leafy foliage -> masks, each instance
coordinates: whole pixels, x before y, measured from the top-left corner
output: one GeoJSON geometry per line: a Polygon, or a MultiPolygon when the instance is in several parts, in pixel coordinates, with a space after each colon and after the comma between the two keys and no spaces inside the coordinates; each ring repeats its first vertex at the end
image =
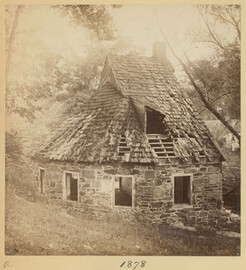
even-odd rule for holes
{"type": "Polygon", "coordinates": [[[5,150],[6,156],[8,160],[10,159],[13,161],[20,161],[23,154],[22,144],[21,143],[22,139],[18,133],[13,131],[9,132],[6,132],[6,141],[5,150]]]}
{"type": "MultiPolygon", "coordinates": [[[[206,101],[207,105],[200,99],[200,94],[190,91],[189,95],[194,101],[201,113],[207,109],[213,113],[214,107],[218,114],[223,116],[218,118],[218,119],[228,125],[225,121],[230,119],[240,118],[240,40],[241,36],[240,25],[240,6],[236,5],[199,5],[197,9],[202,19],[204,28],[197,36],[193,42],[197,42],[206,44],[213,52],[209,58],[205,58],[192,62],[187,58],[187,70],[193,78],[195,83],[200,90],[206,101]],[[221,120],[224,116],[225,122],[221,120]]],[[[206,112],[205,117],[210,117],[206,112]]]]}
{"type": "MultiPolygon", "coordinates": [[[[30,121],[34,119],[37,111],[42,109],[42,104],[45,99],[55,97],[59,91],[71,95],[82,89],[88,88],[97,72],[97,66],[94,59],[91,56],[87,58],[67,58],[47,48],[47,44],[40,42],[40,37],[31,31],[40,29],[29,28],[26,32],[21,30],[23,13],[35,10],[26,6],[18,6],[14,9],[7,7],[6,12],[8,20],[6,20],[6,31],[10,37],[7,43],[7,76],[6,109],[8,114],[16,113],[30,121]]],[[[81,26],[82,32],[84,27],[88,29],[95,34],[94,38],[101,40],[114,38],[114,31],[112,27],[112,19],[107,6],[75,5],[71,6],[54,6],[62,11],[64,15],[69,16],[70,20],[81,26]]]]}
{"type": "Polygon", "coordinates": [[[112,21],[112,17],[108,10],[108,6],[102,5],[61,5],[59,6],[53,6],[60,10],[63,15],[69,16],[74,23],[78,25],[82,25],[87,28],[93,31],[100,40],[110,40],[114,39],[114,35],[115,31],[113,27],[112,21]]]}
{"type": "MultiPolygon", "coordinates": [[[[30,121],[34,120],[38,111],[42,110],[46,103],[57,101],[64,103],[64,112],[66,112],[67,104],[71,105],[71,101],[76,97],[83,100],[89,97],[91,92],[98,86],[102,66],[106,56],[109,52],[116,51],[124,52],[131,51],[131,44],[127,41],[115,35],[115,31],[112,25],[112,18],[109,11],[110,6],[76,5],[61,5],[53,7],[59,10],[64,16],[68,16],[72,22],[76,23],[83,32],[84,27],[90,30],[90,46],[80,45],[87,54],[72,54],[68,57],[60,54],[49,49],[43,41],[39,42],[40,36],[31,33],[29,32],[35,30],[31,28],[27,31],[19,31],[15,32],[15,37],[12,41],[14,44],[15,49],[13,57],[15,61],[11,66],[11,71],[7,86],[6,97],[6,109],[8,114],[18,114],[30,121]],[[22,44],[25,44],[24,48],[22,44]]],[[[22,21],[19,17],[16,25],[21,27],[22,21]]],[[[21,9],[21,15],[27,10],[26,6],[21,9]]],[[[8,21],[8,32],[10,32],[11,25],[8,21]]],[[[120,8],[117,5],[111,8],[120,8]]],[[[12,10],[12,18],[15,14],[12,10]]]]}
{"type": "Polygon", "coordinates": [[[236,43],[225,46],[226,50],[216,52],[218,53],[209,59],[205,59],[199,60],[189,65],[190,71],[193,74],[194,78],[204,93],[205,96],[209,103],[216,107],[220,109],[223,114],[229,118],[240,118],[240,53],[240,49],[236,43]]]}
{"type": "MultiPolygon", "coordinates": [[[[53,130],[66,117],[73,113],[76,106],[86,101],[98,86],[103,65],[107,54],[114,52],[119,52],[124,54],[136,52],[141,49],[135,48],[129,40],[122,38],[114,32],[110,32],[112,23],[107,6],[86,6],[55,6],[56,9],[51,9],[47,6],[47,11],[56,16],[62,21],[57,23],[65,27],[64,31],[73,30],[75,34],[71,39],[78,44],[75,46],[69,41],[61,46],[62,49],[56,51],[53,47],[53,44],[57,47],[57,40],[53,39],[55,43],[49,42],[46,25],[30,26],[26,27],[23,22],[24,16],[29,16],[41,11],[38,9],[24,7],[21,11],[13,43],[14,47],[9,79],[7,84],[6,97],[6,102],[7,122],[11,115],[12,124],[11,128],[19,130],[15,125],[15,118],[23,120],[24,126],[21,128],[23,137],[32,138],[21,143],[26,153],[35,147],[36,143],[49,134],[49,130],[53,130]],[[68,25],[68,20],[62,17],[55,11],[58,9],[63,11],[65,16],[69,16],[70,20],[79,25],[68,25]],[[111,36],[112,40],[104,40],[107,32],[107,37],[111,36]],[[92,12],[100,12],[99,18],[92,12]],[[96,33],[98,27],[100,36],[99,38],[96,33]],[[78,19],[79,12],[84,13],[78,19]],[[87,38],[86,42],[83,37],[87,38]],[[76,51],[72,50],[77,47],[76,51]],[[114,33],[113,36],[109,33],[114,33]]],[[[10,21],[7,28],[11,28],[10,21]]]]}

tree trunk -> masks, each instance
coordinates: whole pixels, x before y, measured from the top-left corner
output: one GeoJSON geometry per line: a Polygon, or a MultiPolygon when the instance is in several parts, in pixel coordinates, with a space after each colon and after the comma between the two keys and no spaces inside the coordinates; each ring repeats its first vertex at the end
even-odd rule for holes
{"type": "Polygon", "coordinates": [[[13,45],[16,33],[17,25],[18,27],[18,22],[20,14],[23,9],[23,7],[22,5],[18,5],[16,10],[14,19],[12,28],[10,33],[7,52],[6,65],[6,84],[8,81],[10,68],[11,66],[13,51],[13,45]]]}

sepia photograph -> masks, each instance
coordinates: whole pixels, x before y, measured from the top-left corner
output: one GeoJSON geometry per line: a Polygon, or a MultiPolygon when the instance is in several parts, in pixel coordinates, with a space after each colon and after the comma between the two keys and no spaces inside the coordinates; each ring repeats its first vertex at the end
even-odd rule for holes
{"type": "Polygon", "coordinates": [[[123,259],[119,269],[143,269],[147,263],[145,256],[241,256],[241,171],[240,167],[241,127],[241,6],[237,4],[133,4],[15,5],[5,5],[5,231],[5,244],[4,251],[6,256],[49,256],[97,255],[104,256],[143,256],[135,262],[123,259]]]}

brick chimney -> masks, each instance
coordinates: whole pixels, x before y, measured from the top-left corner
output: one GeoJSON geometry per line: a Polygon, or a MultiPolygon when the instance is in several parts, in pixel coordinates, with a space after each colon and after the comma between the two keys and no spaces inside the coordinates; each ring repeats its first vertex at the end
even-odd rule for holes
{"type": "Polygon", "coordinates": [[[158,41],[153,44],[153,57],[158,60],[161,61],[165,61],[166,59],[166,44],[163,42],[158,41]]]}

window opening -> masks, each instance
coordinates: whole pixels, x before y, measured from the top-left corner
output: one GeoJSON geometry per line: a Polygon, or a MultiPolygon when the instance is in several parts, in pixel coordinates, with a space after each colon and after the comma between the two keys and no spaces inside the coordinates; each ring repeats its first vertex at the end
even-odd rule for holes
{"type": "Polygon", "coordinates": [[[177,204],[190,204],[190,197],[191,199],[190,192],[190,176],[176,176],[178,177],[174,177],[174,203],[177,204]]]}
{"type": "Polygon", "coordinates": [[[115,200],[114,204],[116,205],[114,206],[132,206],[132,177],[115,177],[114,184],[115,200]]]}
{"type": "Polygon", "coordinates": [[[78,174],[76,173],[67,173],[65,174],[66,188],[66,198],[67,200],[78,201],[78,174]]]}
{"type": "Polygon", "coordinates": [[[40,169],[40,193],[43,194],[44,194],[44,184],[45,174],[45,170],[44,169],[40,169]]]}

